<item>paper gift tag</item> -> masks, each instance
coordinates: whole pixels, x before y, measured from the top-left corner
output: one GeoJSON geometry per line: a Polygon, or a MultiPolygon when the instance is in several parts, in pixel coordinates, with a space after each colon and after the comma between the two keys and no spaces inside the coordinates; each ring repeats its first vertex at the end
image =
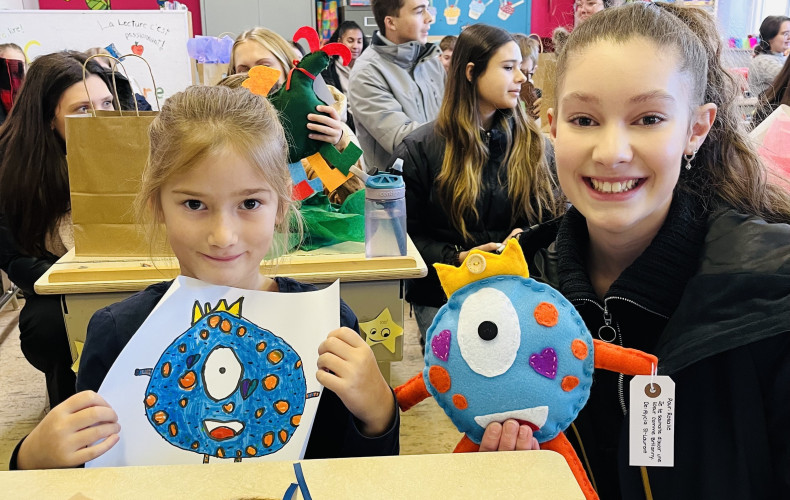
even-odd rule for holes
{"type": "Polygon", "coordinates": [[[675,385],[669,376],[641,376],[634,376],[630,384],[629,433],[629,463],[633,466],[645,466],[674,467],[675,394],[675,385]]]}

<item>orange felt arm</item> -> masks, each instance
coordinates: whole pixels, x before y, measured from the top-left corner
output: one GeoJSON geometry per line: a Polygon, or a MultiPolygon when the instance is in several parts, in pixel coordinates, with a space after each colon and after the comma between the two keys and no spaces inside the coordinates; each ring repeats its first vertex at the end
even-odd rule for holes
{"type": "Polygon", "coordinates": [[[415,405],[427,398],[432,396],[427,390],[422,373],[419,373],[403,384],[395,388],[394,390],[399,406],[402,411],[406,411],[415,405]]]}
{"type": "Polygon", "coordinates": [[[540,444],[540,449],[554,451],[562,455],[565,459],[584,494],[587,500],[598,500],[598,496],[589,479],[575,451],[565,435],[561,432],[555,438],[540,444]]]}
{"type": "Polygon", "coordinates": [[[462,438],[456,446],[453,453],[460,453],[479,452],[479,444],[474,443],[465,433],[462,438]]]}
{"type": "Polygon", "coordinates": [[[657,366],[657,357],[641,351],[607,343],[594,338],[594,366],[598,369],[603,369],[627,375],[650,375],[653,367],[657,366]]]}

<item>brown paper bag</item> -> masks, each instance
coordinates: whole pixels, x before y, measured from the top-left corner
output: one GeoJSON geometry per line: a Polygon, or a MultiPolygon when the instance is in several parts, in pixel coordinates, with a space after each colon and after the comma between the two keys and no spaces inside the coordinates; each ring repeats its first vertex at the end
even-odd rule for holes
{"type": "Polygon", "coordinates": [[[555,98],[556,62],[556,57],[555,53],[539,53],[538,59],[537,68],[533,77],[535,87],[541,89],[541,102],[540,111],[541,129],[546,133],[549,129],[549,124],[547,116],[548,109],[553,107],[555,98]]]}
{"type": "Polygon", "coordinates": [[[196,63],[197,67],[197,72],[200,84],[212,86],[215,85],[223,78],[227,75],[228,63],[196,63]]]}
{"type": "MultiPolygon", "coordinates": [[[[143,229],[135,225],[132,204],[139,189],[142,171],[147,160],[149,142],[147,129],[157,112],[111,111],[96,111],[94,115],[70,116],[66,118],[66,135],[67,157],[71,195],[71,212],[74,229],[75,253],[79,256],[150,256],[153,248],[145,238],[143,229]]],[[[164,255],[161,250],[153,254],[164,255]]]]}

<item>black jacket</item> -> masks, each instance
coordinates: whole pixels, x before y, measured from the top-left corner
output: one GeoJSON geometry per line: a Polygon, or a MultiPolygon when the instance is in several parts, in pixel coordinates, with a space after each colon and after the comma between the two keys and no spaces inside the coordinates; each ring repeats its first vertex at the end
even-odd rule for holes
{"type": "MultiPolygon", "coordinates": [[[[681,195],[674,199],[668,219],[646,251],[612,285],[603,302],[595,295],[584,265],[584,250],[589,240],[584,216],[572,208],[564,218],[529,230],[520,237],[532,276],[556,287],[574,304],[595,338],[605,322],[604,311],[610,314],[610,330],[601,330],[601,338],[616,330],[615,343],[656,354],[659,374],[670,375],[676,384],[675,466],[646,468],[654,499],[752,498],[784,498],[790,490],[790,439],[783,433],[790,418],[790,225],[774,224],[724,208],[710,214],[694,214],[692,201],[681,195]]],[[[639,467],[628,466],[628,421],[622,406],[628,407],[628,378],[598,369],[588,403],[575,421],[583,448],[572,432],[566,432],[581,458],[585,454],[591,464],[593,480],[602,499],[645,499],[639,467]]]]}
{"type": "Polygon", "coordinates": [[[436,133],[433,121],[420,127],[407,136],[394,152],[390,164],[397,158],[404,159],[403,174],[406,187],[407,225],[408,233],[428,267],[428,275],[424,278],[413,280],[408,289],[407,300],[417,304],[436,307],[441,307],[447,301],[433,266],[436,262],[456,265],[456,245],[465,251],[485,243],[502,241],[515,228],[530,224],[522,213],[514,216],[508,192],[507,165],[502,164],[508,150],[505,132],[496,126],[483,137],[489,148],[489,159],[482,171],[482,185],[476,207],[479,214],[478,221],[472,216],[466,218],[465,223],[471,237],[466,240],[451,224],[448,214],[439,198],[435,180],[441,170],[445,149],[445,139],[436,133]]]}
{"type": "Polygon", "coordinates": [[[27,255],[20,250],[16,241],[8,227],[4,216],[0,214],[0,269],[5,271],[11,281],[16,285],[27,295],[34,294],[34,284],[59,258],[51,253],[41,257],[34,257],[27,255]]]}

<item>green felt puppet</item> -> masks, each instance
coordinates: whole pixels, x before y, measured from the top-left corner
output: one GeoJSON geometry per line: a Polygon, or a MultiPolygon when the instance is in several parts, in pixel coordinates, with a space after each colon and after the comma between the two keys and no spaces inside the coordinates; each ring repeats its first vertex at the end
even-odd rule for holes
{"type": "MultiPolygon", "coordinates": [[[[317,32],[312,27],[304,26],[295,33],[293,40],[306,39],[312,52],[304,56],[288,74],[284,85],[274,93],[268,96],[270,101],[281,115],[282,124],[289,139],[288,162],[293,163],[319,152],[328,164],[340,170],[344,175],[348,175],[349,169],[358,160],[362,153],[361,149],[351,141],[341,153],[331,144],[309,138],[307,114],[318,113],[315,106],[331,104],[323,101],[317,96],[313,85],[316,78],[330,64],[331,56],[339,55],[346,66],[351,58],[350,50],[341,43],[331,43],[320,48],[317,32]]],[[[250,80],[243,85],[259,95],[267,95],[268,91],[277,80],[262,76],[266,72],[277,71],[269,69],[259,69],[257,67],[250,71],[250,80]]]]}

